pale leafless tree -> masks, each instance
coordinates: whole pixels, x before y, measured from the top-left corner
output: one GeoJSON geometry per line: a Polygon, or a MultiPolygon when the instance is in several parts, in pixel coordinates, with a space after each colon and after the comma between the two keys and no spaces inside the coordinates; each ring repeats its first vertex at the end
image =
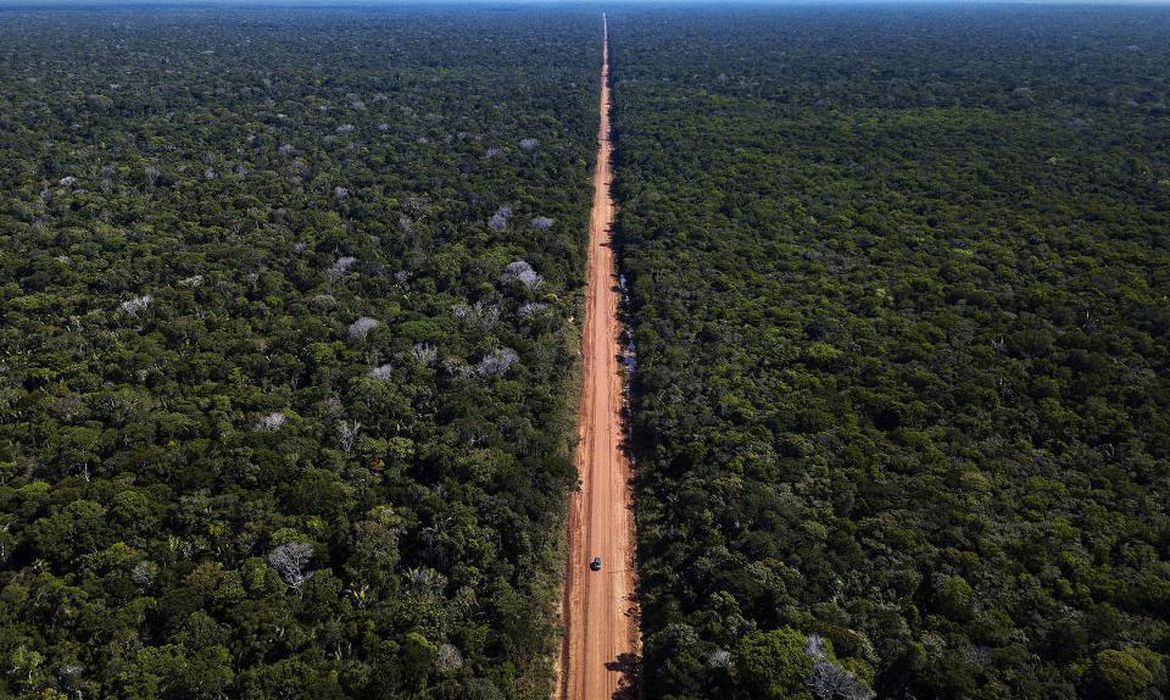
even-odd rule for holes
{"type": "Polygon", "coordinates": [[[313,546],[303,543],[287,543],[277,547],[270,552],[267,557],[268,562],[288,586],[299,590],[303,584],[311,578],[315,572],[309,569],[314,553],[313,546]]]}
{"type": "Polygon", "coordinates": [[[140,592],[144,593],[152,586],[159,569],[158,565],[148,560],[144,560],[137,563],[131,570],[130,577],[132,581],[140,592]]]}
{"type": "Polygon", "coordinates": [[[351,452],[360,432],[362,425],[356,421],[341,421],[337,427],[340,443],[343,450],[347,454],[351,452]]]}
{"type": "Polygon", "coordinates": [[[489,227],[494,231],[502,231],[507,228],[512,211],[510,207],[504,206],[500,206],[490,219],[488,223],[489,227]]]}
{"type": "Polygon", "coordinates": [[[351,267],[357,263],[358,259],[352,256],[342,256],[326,271],[326,276],[331,282],[335,282],[345,275],[351,267]]]}
{"type": "Polygon", "coordinates": [[[256,430],[262,432],[273,432],[280,429],[286,423],[286,417],[284,413],[280,412],[273,412],[259,418],[256,425],[256,430]]]}
{"type": "Polygon", "coordinates": [[[447,672],[456,670],[462,667],[464,662],[461,654],[458,648],[454,645],[450,643],[444,643],[437,651],[434,661],[436,668],[441,672],[447,672]]]}
{"type": "Polygon", "coordinates": [[[817,634],[810,634],[806,640],[805,654],[814,661],[812,674],[808,680],[808,685],[818,700],[869,700],[874,695],[847,670],[832,662],[824,647],[824,638],[817,634]]]}
{"type": "Polygon", "coordinates": [[[362,340],[366,338],[370,331],[381,324],[377,320],[369,317],[362,317],[351,324],[348,329],[348,337],[352,340],[362,340]]]}
{"type": "Polygon", "coordinates": [[[501,375],[507,372],[519,359],[517,353],[510,348],[505,347],[497,350],[484,356],[481,360],[476,370],[481,377],[492,377],[501,375]]]}
{"type": "Polygon", "coordinates": [[[511,262],[500,276],[500,281],[505,284],[514,281],[520,281],[527,289],[534,289],[540,286],[542,282],[542,277],[536,273],[530,264],[522,260],[511,262]]]}
{"type": "Polygon", "coordinates": [[[137,316],[137,314],[148,307],[153,301],[153,297],[149,294],[136,297],[121,303],[119,307],[121,310],[133,316],[137,316]]]}
{"type": "Polygon", "coordinates": [[[457,304],[452,307],[452,313],[456,319],[465,325],[487,332],[492,330],[498,322],[500,314],[498,307],[492,304],[484,304],[481,300],[473,305],[457,304]]]}
{"type": "Polygon", "coordinates": [[[438,356],[437,349],[432,345],[428,343],[419,343],[414,345],[411,352],[414,358],[421,364],[428,366],[434,363],[438,356]]]}

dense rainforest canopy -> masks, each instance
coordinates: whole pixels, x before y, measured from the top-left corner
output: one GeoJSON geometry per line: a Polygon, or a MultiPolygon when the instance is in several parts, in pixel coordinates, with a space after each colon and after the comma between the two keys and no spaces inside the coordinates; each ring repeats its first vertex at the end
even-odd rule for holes
{"type": "Polygon", "coordinates": [[[599,23],[596,13],[415,10],[405,11],[115,10],[0,13],[0,696],[50,698],[547,697],[555,637],[554,603],[564,492],[572,483],[572,368],[595,129],[599,23]]]}
{"type": "Polygon", "coordinates": [[[878,8],[624,10],[611,15],[621,257],[638,360],[632,407],[647,698],[865,697],[920,698],[1162,698],[1166,693],[1170,643],[1170,12],[1163,8],[878,8]]]}
{"type": "MultiPolygon", "coordinates": [[[[551,680],[564,493],[574,484],[571,413],[600,53],[596,10],[479,8],[0,11],[0,698],[547,698],[551,680]]],[[[1165,698],[1170,688],[1170,11],[1154,8],[622,8],[610,9],[620,262],[634,354],[629,412],[636,480],[645,698],[1165,698]]]]}

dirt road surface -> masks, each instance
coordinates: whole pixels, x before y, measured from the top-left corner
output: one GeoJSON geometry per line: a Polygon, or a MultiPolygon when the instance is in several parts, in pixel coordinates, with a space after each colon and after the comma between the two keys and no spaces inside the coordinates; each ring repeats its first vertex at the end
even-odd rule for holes
{"type": "Polygon", "coordinates": [[[583,384],[579,412],[579,442],[575,458],[582,486],[571,498],[569,509],[569,554],[564,605],[566,632],[562,661],[561,696],[567,700],[589,700],[619,697],[629,689],[639,648],[638,628],[634,596],[632,500],[629,485],[630,467],[622,448],[623,426],[617,283],[610,240],[614,209],[610,190],[612,181],[609,106],[608,24],[603,14],[603,45],[597,163],[593,178],[594,193],[589,233],[586,294],[582,349],[583,384]],[[594,573],[588,564],[596,555],[602,557],[603,569],[594,573]]]}

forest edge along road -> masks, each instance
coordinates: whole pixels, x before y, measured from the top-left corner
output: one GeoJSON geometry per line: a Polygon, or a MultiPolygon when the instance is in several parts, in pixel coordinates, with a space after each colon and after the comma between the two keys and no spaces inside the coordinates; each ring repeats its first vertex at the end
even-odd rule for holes
{"type": "Polygon", "coordinates": [[[630,467],[623,449],[622,388],[619,337],[618,302],[613,251],[610,242],[613,211],[609,107],[608,21],[603,13],[603,39],[597,160],[593,180],[594,191],[590,221],[582,349],[582,388],[579,411],[579,441],[574,459],[581,479],[580,489],[570,496],[568,520],[568,558],[563,601],[565,632],[561,663],[560,696],[568,700],[611,698],[627,689],[632,682],[639,645],[636,606],[634,595],[632,498],[629,485],[630,467]],[[605,564],[598,572],[590,570],[590,561],[599,556],[605,564]]]}

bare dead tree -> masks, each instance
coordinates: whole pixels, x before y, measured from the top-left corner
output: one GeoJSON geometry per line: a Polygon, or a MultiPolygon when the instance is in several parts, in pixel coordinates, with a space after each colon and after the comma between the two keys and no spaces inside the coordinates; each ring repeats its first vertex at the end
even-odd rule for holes
{"type": "Polygon", "coordinates": [[[358,262],[358,258],[351,256],[342,256],[326,271],[325,275],[330,282],[336,282],[347,273],[350,268],[358,262]]]}
{"type": "Polygon", "coordinates": [[[153,301],[153,297],[148,294],[130,299],[121,303],[119,307],[122,311],[128,313],[132,316],[137,316],[137,314],[148,307],[153,301]]]}
{"type": "Polygon", "coordinates": [[[342,449],[346,454],[350,453],[359,435],[362,425],[356,421],[342,421],[338,424],[337,428],[342,449]]]}
{"type": "Polygon", "coordinates": [[[303,543],[289,543],[278,546],[267,555],[267,560],[273,568],[287,585],[298,590],[314,575],[315,571],[309,569],[314,555],[314,551],[311,545],[303,543]]]}
{"type": "Polygon", "coordinates": [[[499,278],[501,282],[506,284],[514,281],[518,281],[528,289],[535,289],[541,285],[543,280],[541,276],[537,273],[529,263],[523,260],[518,260],[509,264],[499,278]]]}
{"type": "Polygon", "coordinates": [[[414,345],[411,352],[414,358],[421,364],[428,366],[432,364],[436,361],[438,355],[437,350],[434,346],[428,343],[419,343],[414,345]]]}
{"type": "Polygon", "coordinates": [[[286,415],[282,412],[273,412],[259,418],[256,425],[256,430],[262,432],[273,432],[280,429],[286,421],[286,415]]]}
{"type": "Polygon", "coordinates": [[[488,225],[494,231],[502,231],[507,228],[512,212],[512,208],[505,206],[500,206],[489,220],[488,225]]]}
{"type": "Polygon", "coordinates": [[[505,347],[497,350],[484,356],[481,360],[476,370],[480,377],[492,377],[501,375],[507,372],[519,359],[517,353],[510,348],[505,347]]]}
{"type": "Polygon", "coordinates": [[[372,329],[380,325],[377,320],[369,317],[363,317],[350,324],[347,334],[350,340],[364,340],[372,329]]]}

